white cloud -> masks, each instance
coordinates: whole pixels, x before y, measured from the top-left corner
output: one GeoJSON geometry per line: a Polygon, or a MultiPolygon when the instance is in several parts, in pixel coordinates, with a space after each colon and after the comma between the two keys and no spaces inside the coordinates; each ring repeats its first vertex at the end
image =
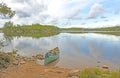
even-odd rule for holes
{"type": "MultiPolygon", "coordinates": [[[[83,22],[85,22],[87,26],[88,24],[86,23],[91,23],[87,20],[83,18],[89,17],[87,18],[94,18],[104,16],[105,9],[103,8],[102,3],[105,3],[103,2],[108,0],[105,0],[74,0],[4,0],[5,3],[14,10],[16,11],[16,15],[11,19],[15,24],[30,24],[35,23],[46,24],[55,25],[60,27],[69,26],[69,27],[73,25],[74,24],[80,25],[83,22]],[[93,4],[94,4],[91,8],[89,14],[88,16],[88,11],[89,7],[93,4]],[[100,3],[101,4],[96,4],[96,3],[100,3]],[[83,12],[84,11],[86,12],[83,12]]],[[[1,25],[4,24],[5,21],[2,21],[1,25]]],[[[2,20],[1,18],[0,20],[2,20]]],[[[88,25],[87,27],[89,27],[88,25]]],[[[98,21],[99,23],[99,20],[98,21]]]]}
{"type": "Polygon", "coordinates": [[[59,18],[63,17],[66,10],[65,9],[65,2],[64,4],[63,0],[56,0],[58,1],[54,0],[51,0],[50,4],[48,4],[48,14],[49,12],[50,16],[55,17],[59,17],[59,18]],[[56,2],[57,2],[57,3],[56,4],[56,2]]]}
{"type": "Polygon", "coordinates": [[[77,25],[75,26],[76,25],[72,26],[72,27],[76,26],[74,27],[77,27],[90,28],[96,28],[105,27],[118,26],[120,25],[120,22],[118,21],[106,21],[108,22],[105,21],[103,22],[92,23],[88,23],[84,25],[77,25]]]}
{"type": "Polygon", "coordinates": [[[102,15],[105,11],[105,10],[102,5],[95,3],[97,4],[94,4],[91,8],[89,13],[88,18],[95,18],[102,15]]]}

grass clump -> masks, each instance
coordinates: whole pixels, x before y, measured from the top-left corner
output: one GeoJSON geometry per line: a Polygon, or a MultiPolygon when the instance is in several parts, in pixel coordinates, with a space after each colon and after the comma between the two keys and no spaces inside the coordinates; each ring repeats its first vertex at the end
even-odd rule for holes
{"type": "Polygon", "coordinates": [[[96,75],[95,71],[91,69],[84,69],[84,70],[80,72],[80,74],[79,78],[97,78],[96,75]]]}
{"type": "Polygon", "coordinates": [[[80,72],[79,78],[120,78],[120,69],[115,71],[111,71],[103,69],[95,68],[93,69],[85,69],[80,72]]]}
{"type": "Polygon", "coordinates": [[[6,68],[11,64],[13,59],[13,55],[9,53],[6,53],[0,52],[0,69],[5,68],[6,68]]]}

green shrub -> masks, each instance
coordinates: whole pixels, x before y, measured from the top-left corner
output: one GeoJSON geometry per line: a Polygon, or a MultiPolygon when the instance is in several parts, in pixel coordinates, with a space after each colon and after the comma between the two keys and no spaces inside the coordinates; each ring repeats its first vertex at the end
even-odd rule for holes
{"type": "Polygon", "coordinates": [[[120,69],[115,71],[110,71],[106,70],[102,69],[104,70],[97,68],[93,68],[95,69],[86,69],[80,72],[79,78],[120,78],[120,69]]]}
{"type": "Polygon", "coordinates": [[[97,68],[94,69],[96,75],[100,75],[102,73],[101,69],[97,68]]]}
{"type": "Polygon", "coordinates": [[[10,65],[8,64],[11,64],[13,57],[12,55],[8,53],[4,53],[0,52],[0,69],[5,68],[6,68],[10,65]]]}
{"type": "Polygon", "coordinates": [[[86,69],[82,71],[81,70],[79,78],[97,78],[97,75],[94,73],[96,72],[90,69],[86,69]]]}

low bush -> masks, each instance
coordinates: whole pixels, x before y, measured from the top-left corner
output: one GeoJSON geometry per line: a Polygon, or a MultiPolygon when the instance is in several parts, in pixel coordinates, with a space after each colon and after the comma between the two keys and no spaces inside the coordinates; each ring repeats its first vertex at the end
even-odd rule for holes
{"type": "Polygon", "coordinates": [[[12,54],[8,53],[6,53],[0,52],[0,69],[5,68],[7,68],[12,62],[13,58],[12,54]]]}

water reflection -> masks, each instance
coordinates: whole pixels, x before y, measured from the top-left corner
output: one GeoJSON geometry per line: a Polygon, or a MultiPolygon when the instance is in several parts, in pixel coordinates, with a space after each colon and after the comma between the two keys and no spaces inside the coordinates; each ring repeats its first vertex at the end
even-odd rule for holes
{"type": "Polygon", "coordinates": [[[25,56],[29,57],[34,56],[38,54],[44,54],[44,52],[48,52],[47,51],[52,49],[56,47],[57,45],[58,47],[58,44],[56,40],[57,40],[57,37],[52,36],[54,37],[47,37],[49,38],[45,37],[37,39],[35,39],[31,37],[19,37],[21,38],[14,37],[13,40],[12,39],[9,43],[8,41],[5,43],[10,44],[2,49],[7,52],[8,51],[12,51],[14,48],[14,50],[18,50],[18,54],[21,56],[25,56]]]}
{"type": "Polygon", "coordinates": [[[60,34],[59,45],[59,46],[61,49],[61,56],[63,56],[59,59],[61,59],[59,63],[57,64],[64,67],[73,68],[83,68],[89,66],[94,67],[98,66],[98,65],[97,61],[101,61],[100,66],[105,65],[107,65],[111,67],[111,68],[114,67],[112,68],[119,67],[120,65],[120,59],[119,61],[120,57],[119,58],[120,54],[120,36],[109,35],[97,34],[93,33],[79,34],[71,34],[63,33],[65,34],[60,34]]]}
{"type": "MultiPolygon", "coordinates": [[[[46,52],[47,52],[55,48],[55,47],[59,47],[59,51],[60,51],[59,55],[60,55],[59,57],[54,64],[55,65],[60,67],[75,68],[82,68],[88,66],[94,67],[98,66],[98,63],[96,62],[100,61],[100,62],[99,66],[103,65],[107,65],[113,68],[118,67],[120,66],[120,46],[120,36],[111,35],[107,35],[91,33],[72,34],[71,34],[65,33],[61,33],[61,34],[49,37],[43,37],[36,39],[37,38],[27,37],[18,37],[20,38],[14,37],[11,41],[7,41],[6,39],[6,43],[9,45],[1,49],[7,52],[8,51],[12,51],[13,49],[18,50],[18,54],[22,56],[26,56],[29,57],[34,56],[38,54],[45,54],[43,55],[47,58],[49,54],[46,54],[46,52]]],[[[45,66],[45,59],[42,61],[41,61],[45,66]]],[[[0,36],[4,38],[3,35],[0,35],[0,36]]],[[[54,55],[50,54],[50,55],[54,57],[54,55]]]]}

